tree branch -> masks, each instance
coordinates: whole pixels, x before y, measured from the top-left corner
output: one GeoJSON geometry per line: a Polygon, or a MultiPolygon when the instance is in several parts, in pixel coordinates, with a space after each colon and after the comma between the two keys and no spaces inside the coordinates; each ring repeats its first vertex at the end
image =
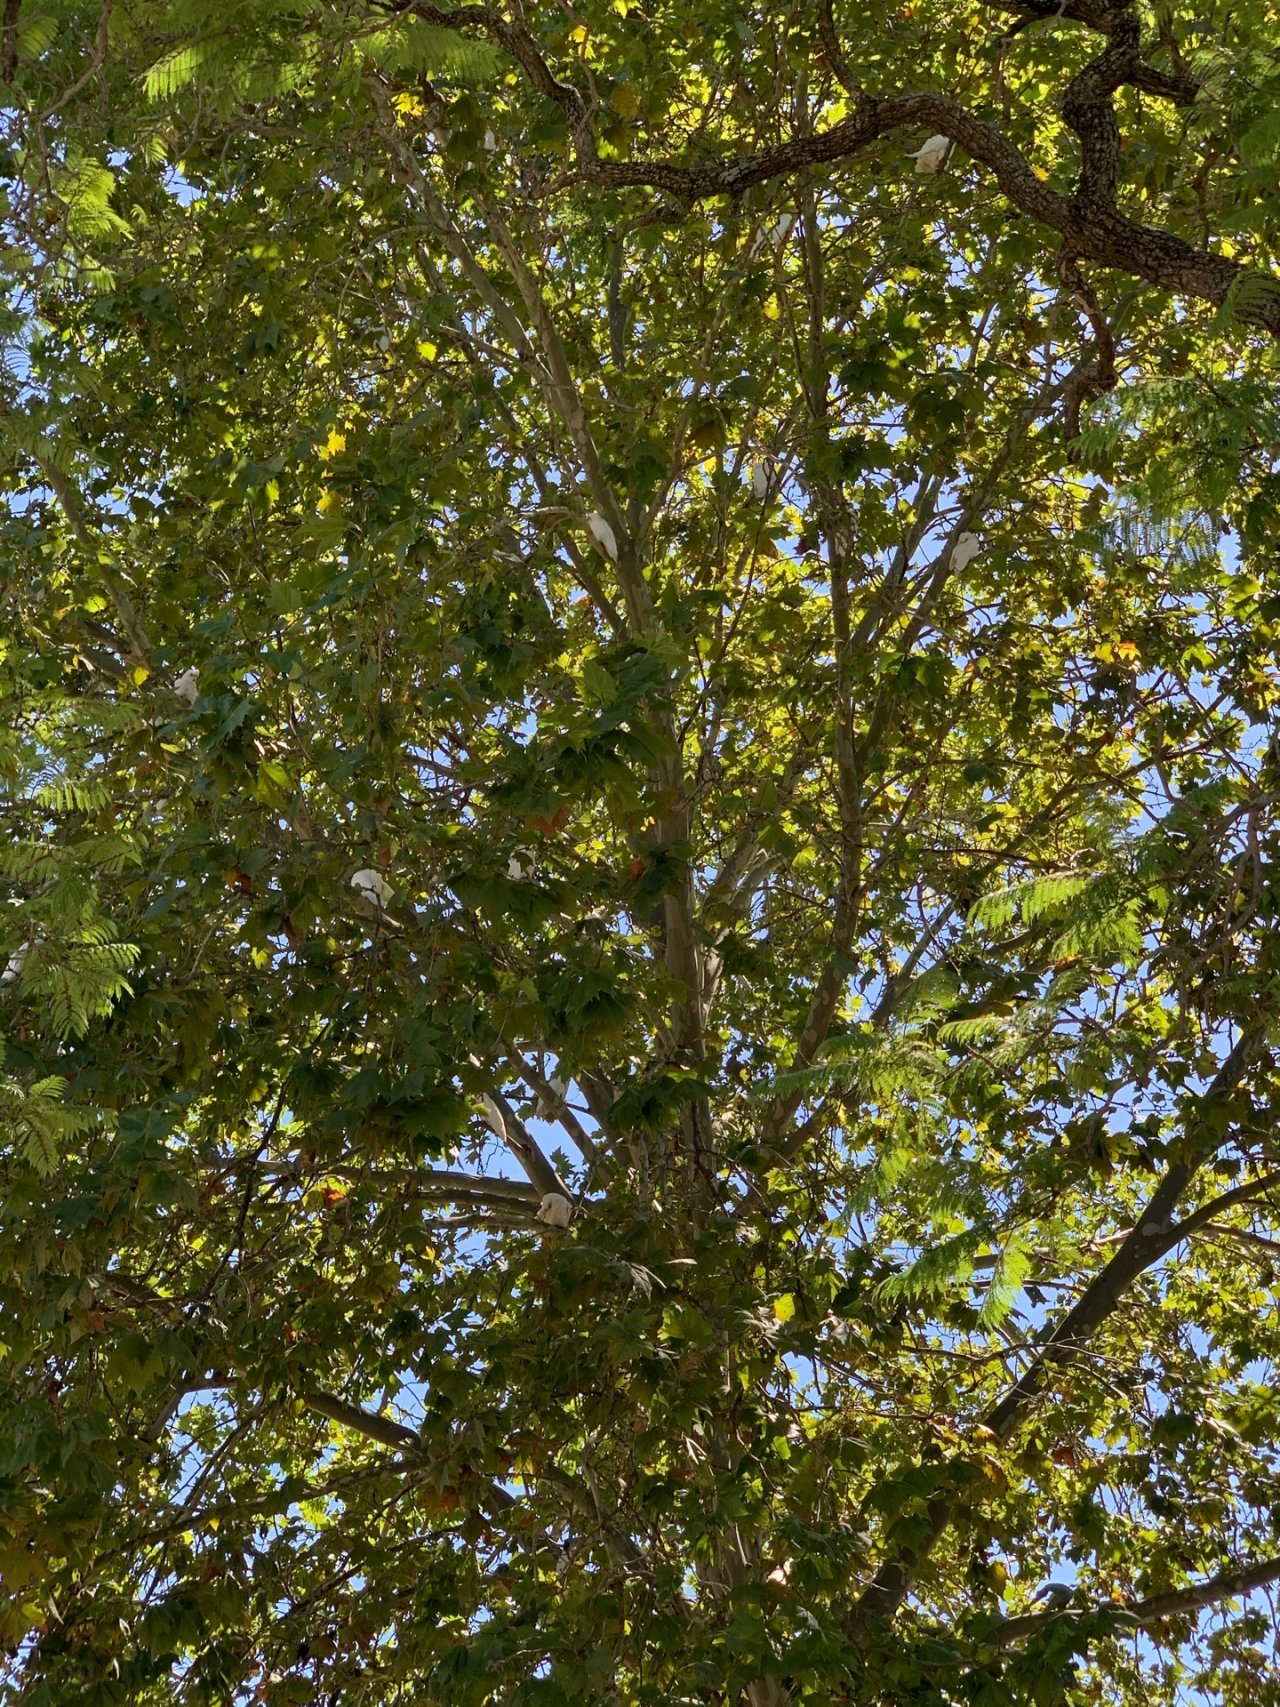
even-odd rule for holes
{"type": "Polygon", "coordinates": [[[1222,1194],[1188,1215],[1169,1230],[1170,1248],[1211,1224],[1225,1210],[1264,1194],[1269,1190],[1280,1185],[1280,1172],[1272,1172],[1222,1194]]]}
{"type": "MultiPolygon", "coordinates": [[[[1125,1624],[1146,1625],[1201,1609],[1218,1601],[1245,1595],[1280,1579],[1280,1558],[1273,1558],[1245,1567],[1222,1572],[1200,1584],[1166,1592],[1132,1603],[1104,1603],[1093,1610],[1100,1612],[1113,1611],[1125,1624]]],[[[1048,1611],[1021,1615],[1007,1620],[991,1632],[989,1639],[998,1648],[1011,1646],[1063,1614],[1059,1612],[1048,1611]]]]}
{"type": "Polygon", "coordinates": [[[151,645],[124,585],[107,563],[104,543],[95,535],[73,483],[58,466],[51,452],[38,442],[24,446],[36,463],[45,481],[57,500],[77,541],[90,556],[100,579],[110,594],[137,660],[150,668],[151,645]]]}
{"type": "MultiPolygon", "coordinates": [[[[329,1176],[365,1186],[386,1186],[403,1195],[433,1197],[442,1202],[464,1202],[471,1205],[488,1202],[508,1209],[512,1204],[537,1206],[541,1194],[534,1184],[518,1180],[470,1174],[442,1169],[393,1171],[343,1163],[318,1163],[312,1172],[322,1178],[329,1176]]],[[[300,1174],[295,1162],[258,1163],[258,1171],[266,1175],[286,1178],[300,1174]]]]}
{"type": "Polygon", "coordinates": [[[994,126],[943,93],[926,92],[885,97],[858,96],[854,112],[831,127],[723,161],[693,167],[662,159],[604,160],[598,155],[585,100],[574,87],[555,78],[530,32],[485,6],[438,7],[423,0],[410,0],[391,9],[410,12],[439,27],[485,32],[513,55],[536,90],[562,108],[573,138],[578,179],[610,189],[653,187],[681,206],[719,196],[735,196],[778,177],[846,160],[900,130],[925,130],[945,135],[993,172],[1003,193],[1021,211],[1063,236],[1078,257],[1119,270],[1162,288],[1221,307],[1244,278],[1264,287],[1243,294],[1235,307],[1239,318],[1280,337],[1280,280],[1195,247],[1166,230],[1136,224],[1121,213],[1107,192],[1115,183],[1110,157],[1114,123],[1109,94],[1124,83],[1183,102],[1195,96],[1189,79],[1164,77],[1142,62],[1125,6],[1104,11],[1081,5],[1073,14],[1116,40],[1068,86],[1063,115],[1079,137],[1086,156],[1079,195],[1068,199],[1039,178],[1018,148],[994,126]]]}
{"type": "MultiPolygon", "coordinates": [[[[334,1421],[382,1444],[416,1455],[422,1455],[425,1445],[417,1432],[388,1418],[366,1411],[326,1391],[314,1390],[300,1395],[309,1409],[329,1420],[334,1421]]],[[[488,1481],[478,1487],[480,1507],[492,1515],[508,1511],[516,1502],[514,1497],[498,1483],[488,1481]]]]}
{"type": "MultiPolygon", "coordinates": [[[[1207,1119],[1209,1109],[1231,1095],[1263,1045],[1259,1034],[1245,1032],[1231,1049],[1188,1123],[1179,1159],[1172,1162],[1137,1222],[1104,1267],[1086,1287],[1077,1302],[1043,1340],[1038,1355],[981,1422],[1002,1444],[1009,1440],[1028,1413],[1051,1372],[1076,1358],[1092,1335],[1115,1310],[1138,1275],[1155,1264],[1185,1236],[1184,1224],[1174,1222],[1172,1213],[1195,1174],[1222,1141],[1207,1119]]],[[[949,1525],[955,1507],[951,1496],[942,1493],[929,1503],[929,1531],[918,1544],[898,1549],[883,1562],[855,1608],[853,1623],[859,1630],[874,1619],[891,1617],[907,1594],[915,1575],[949,1525]]]]}
{"type": "Polygon", "coordinates": [[[317,1414],[362,1434],[379,1443],[399,1450],[417,1452],[422,1446],[421,1438],[416,1431],[385,1417],[364,1410],[326,1391],[317,1390],[301,1394],[304,1404],[317,1414]]]}

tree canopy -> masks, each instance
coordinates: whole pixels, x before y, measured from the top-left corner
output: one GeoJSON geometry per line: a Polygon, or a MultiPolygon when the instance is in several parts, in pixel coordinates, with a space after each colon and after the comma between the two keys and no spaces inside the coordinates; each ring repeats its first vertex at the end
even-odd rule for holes
{"type": "Polygon", "coordinates": [[[0,1701],[65,1704],[965,1704],[1280,1702],[1270,1594],[1280,1581],[1278,807],[1280,52],[1276,0],[566,0],[447,6],[396,0],[6,0],[3,9],[0,770],[0,1701]]]}

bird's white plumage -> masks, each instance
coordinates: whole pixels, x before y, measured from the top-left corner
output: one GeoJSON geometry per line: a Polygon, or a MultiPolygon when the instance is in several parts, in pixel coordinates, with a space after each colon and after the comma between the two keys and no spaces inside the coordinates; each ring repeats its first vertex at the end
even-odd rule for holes
{"type": "Polygon", "coordinates": [[[385,906],[391,898],[393,890],[381,873],[372,867],[358,870],[351,878],[351,885],[360,898],[380,908],[385,906]]]}
{"type": "Polygon", "coordinates": [[[775,220],[769,229],[769,240],[776,253],[780,251],[785,244],[796,224],[796,214],[787,212],[781,215],[775,220]]]}
{"type": "Polygon", "coordinates": [[[612,562],[617,562],[618,556],[617,540],[613,530],[608,521],[599,512],[592,512],[586,519],[587,531],[598,549],[612,562]]]}
{"type": "Polygon", "coordinates": [[[176,696],[189,706],[194,706],[199,694],[198,679],[198,668],[190,667],[177,678],[173,685],[173,690],[176,696]]]}
{"type": "Polygon", "coordinates": [[[507,1129],[503,1113],[495,1101],[487,1094],[482,1094],[479,1099],[482,1106],[483,1118],[486,1124],[495,1135],[505,1142],[507,1138],[507,1129]]]}
{"type": "Polygon", "coordinates": [[[565,1229],[571,1224],[573,1212],[572,1203],[559,1192],[551,1192],[543,1195],[535,1218],[552,1228],[565,1229]]]}
{"type": "Polygon", "coordinates": [[[770,480],[769,466],[766,460],[762,458],[756,458],[752,463],[750,476],[753,495],[760,500],[764,500],[768,495],[770,480]]]}
{"type": "Polygon", "coordinates": [[[960,573],[981,554],[981,543],[977,535],[970,532],[962,532],[955,541],[949,559],[949,568],[954,572],[960,573]]]}
{"type": "Polygon", "coordinates": [[[567,1086],[563,1080],[557,1076],[553,1076],[547,1082],[546,1093],[539,1093],[536,1101],[535,1112],[540,1119],[552,1119],[564,1102],[567,1090],[567,1086]]]}
{"type": "Polygon", "coordinates": [[[908,156],[915,161],[914,171],[918,174],[938,173],[944,164],[950,147],[950,139],[944,135],[939,134],[929,137],[921,148],[908,156]]]}
{"type": "Polygon", "coordinates": [[[0,976],[0,984],[9,984],[15,982],[21,974],[25,961],[27,951],[25,947],[18,947],[10,956],[3,972],[0,976]]]}

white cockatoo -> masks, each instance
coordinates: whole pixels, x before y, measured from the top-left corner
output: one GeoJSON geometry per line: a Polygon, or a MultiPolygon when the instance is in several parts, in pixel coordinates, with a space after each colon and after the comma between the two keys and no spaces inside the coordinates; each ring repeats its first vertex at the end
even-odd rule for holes
{"type": "Polygon", "coordinates": [[[482,1117],[489,1128],[504,1143],[508,1135],[504,1115],[495,1100],[487,1094],[481,1094],[479,1099],[482,1109],[482,1117]]]}
{"type": "Polygon", "coordinates": [[[928,138],[921,148],[907,156],[915,161],[914,171],[918,174],[933,174],[941,171],[950,149],[950,139],[941,133],[928,138]]]}
{"type": "Polygon", "coordinates": [[[386,906],[393,894],[392,888],[381,873],[372,867],[358,870],[351,878],[351,886],[360,900],[380,911],[386,906]]]}
{"type": "Polygon", "coordinates": [[[960,573],[981,554],[981,543],[977,535],[970,532],[961,532],[956,540],[949,556],[949,567],[952,572],[960,573]]]}
{"type": "Polygon", "coordinates": [[[613,530],[608,521],[599,512],[593,512],[586,517],[586,528],[594,544],[611,562],[617,562],[618,556],[617,540],[613,530]]]}
{"type": "Polygon", "coordinates": [[[756,457],[751,464],[750,478],[753,495],[759,500],[763,500],[768,496],[770,481],[770,470],[768,460],[764,458],[756,457]]]}
{"type": "Polygon", "coordinates": [[[543,1195],[535,1219],[552,1228],[565,1229],[571,1224],[573,1213],[573,1206],[565,1196],[558,1192],[550,1192],[543,1195]]]}
{"type": "Polygon", "coordinates": [[[199,694],[198,679],[199,673],[197,667],[189,667],[174,681],[173,688],[175,695],[190,707],[194,706],[199,694]]]}
{"type": "Polygon", "coordinates": [[[485,130],[483,141],[483,146],[486,152],[492,153],[496,151],[498,146],[495,132],[491,128],[485,130]]]}
{"type": "Polygon", "coordinates": [[[796,217],[794,213],[787,212],[779,216],[768,229],[769,240],[775,252],[779,252],[785,244],[796,224],[796,217]]]}
{"type": "Polygon", "coordinates": [[[536,1115],[542,1119],[552,1119],[558,1110],[564,1103],[567,1092],[567,1084],[557,1076],[552,1076],[546,1083],[546,1093],[538,1093],[535,1108],[536,1115]]]}
{"type": "Polygon", "coordinates": [[[27,954],[26,946],[20,946],[11,953],[3,972],[0,976],[0,985],[6,985],[15,982],[21,974],[27,954]]]}

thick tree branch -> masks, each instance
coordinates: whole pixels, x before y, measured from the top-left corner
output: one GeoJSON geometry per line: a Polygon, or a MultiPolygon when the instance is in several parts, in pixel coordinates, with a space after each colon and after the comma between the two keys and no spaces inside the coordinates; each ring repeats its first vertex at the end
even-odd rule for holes
{"type": "Polygon", "coordinates": [[[1201,1101],[1200,1116],[1186,1136],[1183,1157],[1170,1166],[1148,1202],[1144,1213],[1104,1268],[1086,1288],[1075,1305],[1046,1338],[1042,1352],[985,1419],[986,1427],[1006,1441],[1024,1418],[1052,1368],[1071,1360],[1116,1308],[1137,1276],[1160,1260],[1186,1236],[1182,1224],[1173,1221],[1173,1211],[1199,1169],[1219,1140],[1206,1129],[1204,1113],[1231,1095],[1259,1049],[1259,1038],[1245,1033],[1229,1053],[1201,1101]]]}
{"type": "MultiPolygon", "coordinates": [[[[1014,0],[982,0],[995,10],[1014,14],[1021,22],[1015,29],[1023,29],[1036,24],[1052,25],[1062,20],[1078,22],[1108,37],[1115,36],[1118,18],[1123,31],[1124,7],[1093,3],[1087,0],[1014,0]]],[[[1143,92],[1181,106],[1192,104],[1199,91],[1200,83],[1179,66],[1171,75],[1148,63],[1141,48],[1126,80],[1143,92]]]]}
{"type": "Polygon", "coordinates": [[[492,1099],[500,1110],[505,1128],[505,1141],[509,1150],[523,1168],[528,1178],[540,1196],[554,1192],[572,1200],[573,1194],[559,1175],[553,1164],[505,1099],[496,1090],[490,1093],[492,1099]]]}
{"type": "MultiPolygon", "coordinates": [[[[356,1164],[323,1163],[310,1171],[318,1177],[333,1177],[375,1189],[383,1188],[402,1197],[428,1198],[441,1202],[465,1203],[468,1207],[491,1202],[495,1207],[530,1206],[536,1208],[541,1194],[534,1184],[522,1181],[439,1169],[400,1170],[376,1169],[356,1164]]],[[[258,1171],[267,1176],[286,1178],[299,1177],[298,1164],[291,1162],[265,1162],[257,1165],[258,1171]]]]}
{"type": "MultiPolygon", "coordinates": [[[[388,1418],[366,1411],[324,1390],[314,1390],[301,1395],[303,1401],[313,1412],[387,1446],[418,1456],[422,1455],[424,1448],[420,1435],[415,1431],[388,1418]]],[[[506,1513],[516,1502],[514,1497],[497,1482],[486,1481],[477,1487],[480,1508],[491,1515],[506,1513]]]]}
{"type": "MultiPolygon", "coordinates": [[[[1245,1567],[1222,1572],[1202,1583],[1166,1592],[1132,1603],[1104,1603],[1093,1610],[1100,1612],[1114,1612],[1125,1625],[1147,1625],[1199,1610],[1222,1600],[1240,1597],[1280,1580],[1280,1559],[1273,1558],[1245,1567]]],[[[1060,1612],[1049,1611],[1022,1615],[1007,1620],[990,1633],[990,1641],[999,1648],[1011,1646],[1064,1614],[1060,1612]]]]}
{"type": "Polygon", "coordinates": [[[328,1392],[318,1390],[302,1394],[303,1401],[309,1409],[329,1420],[334,1421],[379,1443],[400,1450],[416,1452],[421,1448],[421,1440],[416,1431],[385,1417],[364,1410],[328,1392]]]}
{"type": "Polygon", "coordinates": [[[1280,337],[1280,281],[1195,247],[1170,232],[1129,221],[1108,197],[1114,186],[1112,91],[1126,83],[1178,100],[1192,99],[1195,89],[1185,80],[1164,78],[1142,62],[1126,8],[1082,8],[1075,14],[1113,39],[1103,54],[1074,79],[1065,96],[1064,116],[1080,138],[1085,157],[1079,196],[1069,199],[1038,178],[1025,156],[1000,130],[943,93],[925,92],[884,97],[859,96],[854,112],[836,124],[765,149],[699,166],[658,159],[616,161],[600,159],[590,125],[588,106],[578,91],[554,76],[530,32],[487,6],[440,7],[415,0],[391,9],[411,12],[436,26],[486,33],[514,56],[535,89],[562,109],[574,139],[577,177],[608,189],[655,188],[682,207],[714,196],[738,196],[756,186],[803,169],[840,162],[901,131],[929,131],[945,135],[993,172],[1002,191],[1016,207],[1063,237],[1078,258],[1117,269],[1163,289],[1221,306],[1244,279],[1255,280],[1258,288],[1240,293],[1235,309],[1240,319],[1280,337]]]}
{"type": "MultiPolygon", "coordinates": [[[[1280,1172],[1271,1172],[1220,1195],[1186,1216],[1169,1230],[1170,1248],[1207,1227],[1211,1227],[1225,1210],[1263,1195],[1269,1190],[1280,1187],[1280,1172]]],[[[1221,1229],[1234,1232],[1236,1229],[1221,1229]]]]}
{"type": "MultiPolygon", "coordinates": [[[[1259,1034],[1245,1032],[1230,1051],[1187,1125],[1179,1157],[1168,1168],[1135,1226],[1065,1316],[1044,1338],[1038,1355],[981,1422],[1000,1442],[1007,1442],[1025,1419],[1052,1372],[1074,1360],[1127,1294],[1134,1280],[1185,1238],[1184,1223],[1174,1222],[1173,1212],[1196,1173],[1222,1140],[1208,1120],[1209,1111],[1229,1097],[1263,1047],[1259,1034]]],[[[955,1505],[948,1495],[940,1495],[929,1504],[929,1532],[918,1544],[896,1550],[881,1566],[855,1608],[854,1625],[859,1629],[875,1619],[891,1617],[904,1599],[917,1572],[949,1525],[955,1505]]]]}

